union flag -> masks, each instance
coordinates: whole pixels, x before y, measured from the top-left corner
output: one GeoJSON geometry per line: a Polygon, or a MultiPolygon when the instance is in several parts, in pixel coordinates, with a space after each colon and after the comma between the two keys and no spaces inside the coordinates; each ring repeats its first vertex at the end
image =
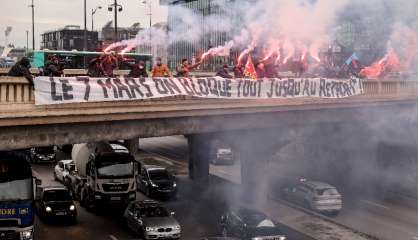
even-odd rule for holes
{"type": "Polygon", "coordinates": [[[254,79],[252,80],[257,80],[257,74],[253,62],[251,54],[248,57],[247,62],[245,66],[244,75],[246,77],[254,79]]]}

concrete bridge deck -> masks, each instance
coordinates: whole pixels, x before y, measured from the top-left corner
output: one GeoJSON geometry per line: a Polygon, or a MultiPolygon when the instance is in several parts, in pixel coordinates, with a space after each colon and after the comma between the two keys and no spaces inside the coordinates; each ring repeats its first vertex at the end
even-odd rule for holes
{"type": "Polygon", "coordinates": [[[40,145],[59,144],[89,141],[99,138],[103,140],[118,139],[127,139],[133,137],[148,137],[181,134],[195,134],[231,130],[272,127],[276,127],[282,124],[294,124],[338,122],[353,118],[354,114],[365,120],[371,118],[364,111],[359,113],[359,109],[384,108],[395,108],[401,110],[402,105],[408,108],[415,105],[418,99],[418,81],[364,81],[365,94],[345,99],[316,99],[310,98],[255,100],[233,100],[193,99],[189,97],[178,97],[139,101],[68,104],[48,106],[35,106],[33,90],[24,78],[0,77],[0,83],[0,142],[1,148],[24,147],[30,144],[40,145]],[[100,131],[95,136],[92,131],[100,131]],[[29,143],[26,139],[32,139],[29,143]]]}

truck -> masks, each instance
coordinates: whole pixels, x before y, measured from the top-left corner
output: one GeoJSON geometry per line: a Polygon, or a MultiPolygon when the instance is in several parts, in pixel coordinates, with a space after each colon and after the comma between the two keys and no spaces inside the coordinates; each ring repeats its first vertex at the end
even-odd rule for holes
{"type": "Polygon", "coordinates": [[[72,187],[72,192],[75,192],[80,202],[80,205],[88,209],[105,206],[113,205],[121,207],[126,207],[129,202],[136,199],[136,178],[138,174],[138,163],[131,154],[124,152],[115,152],[111,145],[106,142],[91,143],[75,144],[72,150],[72,159],[75,163],[77,172],[72,174],[72,178],[76,180],[72,187]]]}
{"type": "Polygon", "coordinates": [[[41,185],[41,180],[35,178],[29,163],[25,158],[13,153],[0,152],[0,239],[15,240],[31,240],[35,239],[34,220],[34,207],[37,185],[41,185]]]}

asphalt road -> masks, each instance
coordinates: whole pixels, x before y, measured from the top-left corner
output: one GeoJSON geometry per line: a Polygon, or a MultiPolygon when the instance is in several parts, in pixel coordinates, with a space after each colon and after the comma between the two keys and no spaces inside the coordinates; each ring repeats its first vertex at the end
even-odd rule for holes
{"type": "MultiPolygon", "coordinates": [[[[176,212],[176,217],[179,221],[182,227],[182,239],[191,240],[195,240],[210,236],[219,236],[218,220],[227,207],[232,203],[224,193],[231,189],[228,183],[216,177],[211,178],[211,187],[199,185],[191,181],[185,176],[178,176],[178,181],[179,193],[177,199],[164,202],[167,208],[176,212]]],[[[65,240],[69,239],[78,240],[106,239],[115,240],[122,240],[139,239],[124,226],[124,222],[120,215],[114,212],[106,212],[94,213],[88,212],[83,208],[76,206],[79,214],[77,224],[69,224],[64,221],[60,222],[47,223],[37,218],[37,226],[38,240],[65,240]]],[[[61,184],[53,180],[53,165],[33,165],[33,169],[38,173],[42,180],[44,185],[54,186],[61,184]]],[[[283,226],[284,232],[291,240],[310,240],[312,239],[291,229],[283,226]]],[[[144,195],[137,193],[137,199],[145,199],[144,195]]]]}
{"type": "MultiPolygon", "coordinates": [[[[418,239],[418,200],[396,194],[388,194],[375,196],[365,195],[361,193],[351,193],[348,195],[344,195],[344,207],[340,214],[333,219],[341,224],[357,230],[377,237],[384,240],[403,239],[407,240],[414,239],[418,239]]],[[[183,136],[175,136],[169,137],[140,140],[140,145],[141,149],[178,161],[186,161],[187,142],[183,136]]],[[[239,165],[223,167],[211,165],[211,173],[220,177],[233,180],[235,182],[239,182],[240,176],[240,169],[239,165]]],[[[286,172],[280,173],[276,174],[286,174],[286,172]]]]}

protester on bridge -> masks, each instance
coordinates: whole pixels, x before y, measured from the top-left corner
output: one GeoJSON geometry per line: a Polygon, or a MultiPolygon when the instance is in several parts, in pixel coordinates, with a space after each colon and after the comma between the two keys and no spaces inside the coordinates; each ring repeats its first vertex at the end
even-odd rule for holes
{"type": "Polygon", "coordinates": [[[189,75],[190,71],[196,68],[201,65],[203,61],[201,60],[198,62],[192,65],[190,65],[188,59],[182,59],[181,64],[177,69],[177,77],[189,77],[189,75]]]}
{"type": "Polygon", "coordinates": [[[234,72],[234,78],[244,78],[244,67],[241,65],[236,65],[233,70],[234,72]]]}
{"type": "Polygon", "coordinates": [[[216,76],[223,77],[221,78],[226,78],[230,79],[234,77],[233,76],[229,74],[228,66],[229,65],[225,64],[223,66],[219,68],[216,74],[216,76]]]}
{"type": "Polygon", "coordinates": [[[32,86],[34,86],[33,77],[30,71],[30,62],[28,58],[24,57],[19,61],[12,67],[8,73],[8,76],[21,76],[26,78],[32,86]]]}
{"type": "Polygon", "coordinates": [[[59,60],[57,56],[54,55],[49,57],[47,62],[45,63],[44,72],[44,76],[57,77],[58,77],[62,76],[63,72],[62,68],[60,65],[59,60]]]}
{"type": "Polygon", "coordinates": [[[128,76],[129,77],[137,78],[144,77],[148,77],[148,74],[146,70],[145,63],[144,61],[139,61],[139,63],[138,64],[130,65],[131,70],[128,76]]]}
{"type": "Polygon", "coordinates": [[[156,60],[156,65],[153,67],[152,72],[152,77],[172,77],[172,75],[167,65],[166,65],[162,63],[162,60],[159,56],[156,60]]]}
{"type": "Polygon", "coordinates": [[[101,69],[103,69],[104,75],[107,77],[113,77],[114,75],[113,71],[116,69],[117,69],[118,63],[118,61],[116,57],[112,54],[113,55],[103,55],[100,57],[101,69]]]}
{"type": "Polygon", "coordinates": [[[88,76],[93,77],[101,77],[105,76],[100,59],[100,57],[96,57],[98,58],[94,58],[88,65],[88,76]]]}
{"type": "Polygon", "coordinates": [[[265,66],[263,62],[257,62],[255,67],[256,69],[257,76],[259,79],[264,78],[266,77],[266,73],[265,66]]]}

